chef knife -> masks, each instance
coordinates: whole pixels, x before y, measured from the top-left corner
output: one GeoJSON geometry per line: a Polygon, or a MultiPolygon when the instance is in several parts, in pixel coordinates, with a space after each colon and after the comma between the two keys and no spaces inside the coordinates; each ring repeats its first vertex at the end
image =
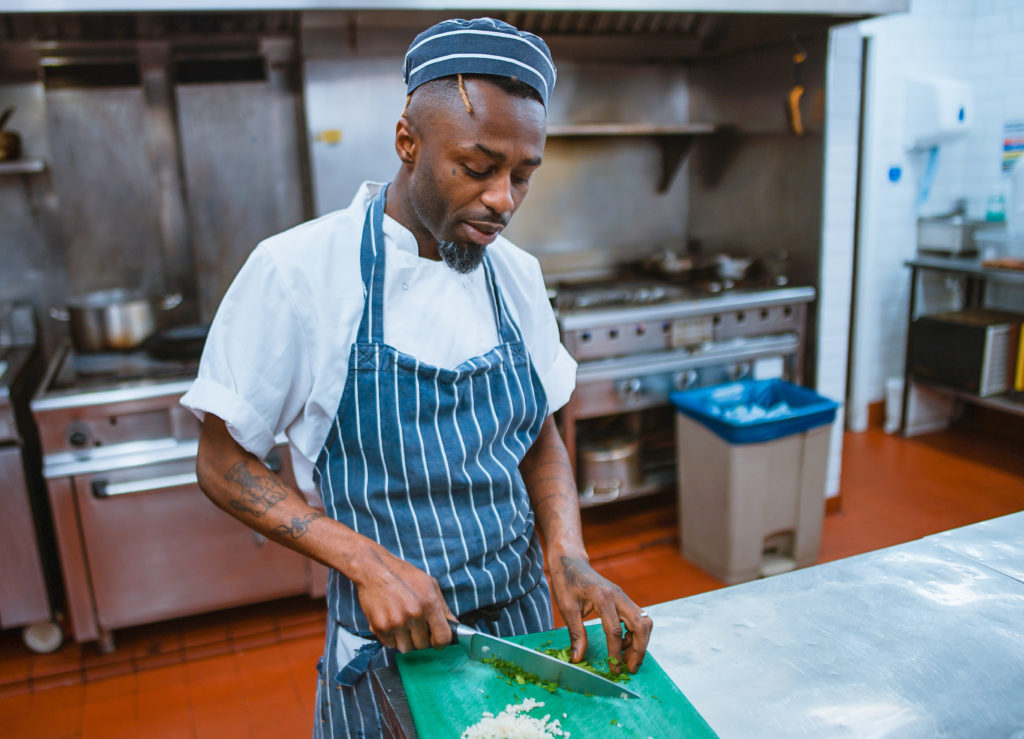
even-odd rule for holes
{"type": "Polygon", "coordinates": [[[450,623],[453,633],[453,640],[463,647],[469,657],[477,661],[492,658],[511,663],[542,681],[556,683],[559,687],[572,691],[596,696],[640,698],[637,693],[621,685],[575,665],[526,647],[482,632],[460,623],[450,623]]]}

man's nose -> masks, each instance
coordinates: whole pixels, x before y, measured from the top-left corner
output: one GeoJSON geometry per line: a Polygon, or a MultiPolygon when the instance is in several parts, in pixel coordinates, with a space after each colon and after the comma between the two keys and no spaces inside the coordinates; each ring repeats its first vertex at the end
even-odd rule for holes
{"type": "Polygon", "coordinates": [[[482,202],[490,209],[500,215],[510,214],[516,206],[512,193],[511,177],[507,176],[499,176],[491,179],[488,183],[488,187],[482,196],[482,202]]]}

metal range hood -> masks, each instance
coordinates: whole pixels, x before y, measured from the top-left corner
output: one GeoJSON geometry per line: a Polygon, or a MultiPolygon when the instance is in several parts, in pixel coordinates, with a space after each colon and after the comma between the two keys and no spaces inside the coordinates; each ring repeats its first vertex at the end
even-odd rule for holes
{"type": "Polygon", "coordinates": [[[160,37],[169,31],[174,35],[216,36],[219,25],[228,36],[266,25],[273,26],[300,15],[306,50],[319,49],[336,53],[369,52],[390,53],[393,42],[444,18],[488,14],[543,36],[558,56],[584,61],[627,61],[684,62],[720,56],[818,33],[836,24],[907,10],[909,0],[666,0],[628,3],[597,0],[550,2],[523,0],[516,2],[397,0],[375,2],[344,0],[223,0],[213,3],[190,0],[74,0],[0,0],[0,33],[0,42],[39,39],[75,41],[74,35],[107,25],[122,40],[160,37]],[[91,18],[90,24],[63,22],[91,18]]]}
{"type": "Polygon", "coordinates": [[[632,2],[605,0],[563,0],[556,2],[541,0],[519,0],[515,2],[488,2],[484,0],[449,0],[442,2],[427,0],[223,0],[216,2],[197,0],[1,0],[0,12],[123,12],[287,10],[385,10],[426,11],[435,10],[456,11],[470,10],[485,11],[529,10],[538,11],[606,11],[731,13],[765,13],[810,14],[857,17],[887,14],[908,10],[908,0],[651,0],[632,2]]]}

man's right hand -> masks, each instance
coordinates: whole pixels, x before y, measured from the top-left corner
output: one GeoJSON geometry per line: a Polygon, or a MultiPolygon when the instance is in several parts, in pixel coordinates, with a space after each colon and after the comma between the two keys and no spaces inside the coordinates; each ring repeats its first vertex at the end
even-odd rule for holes
{"type": "Polygon", "coordinates": [[[443,598],[437,580],[418,568],[394,556],[384,548],[374,543],[369,543],[357,567],[359,575],[352,578],[357,588],[360,605],[370,625],[370,629],[385,646],[397,649],[403,653],[432,646],[440,650],[451,642],[450,622],[456,620],[443,598]]]}

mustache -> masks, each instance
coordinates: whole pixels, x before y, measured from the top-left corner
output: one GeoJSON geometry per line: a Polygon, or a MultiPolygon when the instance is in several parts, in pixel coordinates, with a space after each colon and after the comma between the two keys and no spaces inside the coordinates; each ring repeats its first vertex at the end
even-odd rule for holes
{"type": "Polygon", "coordinates": [[[488,213],[483,215],[472,215],[463,219],[464,221],[486,223],[498,226],[502,228],[506,227],[510,221],[511,216],[492,213],[488,213]]]}

